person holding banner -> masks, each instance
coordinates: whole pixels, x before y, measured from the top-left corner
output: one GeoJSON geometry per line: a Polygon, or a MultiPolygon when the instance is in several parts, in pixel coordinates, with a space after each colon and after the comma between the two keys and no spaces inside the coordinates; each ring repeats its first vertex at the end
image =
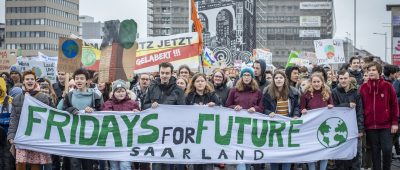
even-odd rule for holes
{"type": "Polygon", "coordinates": [[[351,160],[337,160],[336,162],[338,169],[343,170],[352,169],[356,170],[361,168],[361,137],[363,136],[364,126],[364,118],[363,114],[361,98],[357,88],[357,85],[352,83],[351,82],[350,74],[346,70],[342,70],[338,72],[339,79],[339,83],[336,88],[332,90],[332,96],[335,107],[348,107],[355,108],[356,112],[359,135],[358,143],[357,148],[357,153],[356,157],[351,160]]]}
{"type": "MultiPolygon", "coordinates": [[[[159,65],[159,73],[160,77],[154,80],[148,89],[146,95],[145,94],[144,106],[143,110],[150,108],[156,108],[159,104],[178,105],[185,105],[185,101],[184,92],[177,86],[176,82],[176,78],[172,76],[174,68],[172,64],[168,62],[164,62],[159,65]]],[[[170,170],[174,169],[174,164],[169,164],[153,163],[152,170],[170,170]]]]}
{"type": "MultiPolygon", "coordinates": [[[[273,118],[277,114],[279,115],[297,118],[300,117],[299,102],[298,104],[299,98],[299,93],[297,89],[293,87],[289,86],[288,80],[284,72],[279,70],[274,72],[273,78],[271,84],[267,88],[264,94],[263,100],[265,112],[263,112],[273,118]]],[[[276,164],[278,163],[271,163],[271,170],[279,170],[279,166],[282,166],[282,170],[291,170],[291,163],[276,164]]]]}
{"type": "MultiPolygon", "coordinates": [[[[324,82],[324,78],[321,74],[317,73],[315,73],[311,75],[310,79],[310,83],[311,84],[306,87],[305,95],[301,96],[300,103],[301,114],[306,115],[309,109],[310,110],[311,110],[319,108],[328,107],[328,109],[332,109],[334,107],[330,89],[324,82]]],[[[327,166],[328,162],[328,160],[321,160],[320,163],[320,170],[325,170],[327,166]]],[[[316,168],[315,162],[310,162],[312,163],[308,163],[308,166],[309,170],[315,170],[316,168]]]]}
{"type": "MultiPolygon", "coordinates": [[[[50,98],[44,94],[39,91],[38,83],[36,81],[36,74],[31,71],[25,71],[22,77],[24,93],[17,96],[13,100],[12,105],[10,125],[7,138],[9,143],[13,145],[14,141],[14,138],[18,128],[20,116],[22,111],[22,107],[24,102],[25,95],[29,95],[33,97],[47,105],[51,106],[53,105],[50,98]]],[[[49,154],[43,153],[22,149],[18,149],[13,153],[16,157],[16,170],[24,170],[29,167],[32,170],[37,170],[41,169],[43,165],[51,164],[51,157],[49,154]]],[[[16,146],[11,146],[14,148],[16,146]]]]}
{"type": "MultiPolygon", "coordinates": [[[[225,105],[230,108],[234,109],[235,111],[239,111],[245,109],[250,113],[254,113],[256,112],[263,113],[263,106],[262,97],[263,99],[262,93],[259,89],[258,83],[256,82],[253,68],[248,67],[244,67],[240,72],[240,77],[235,86],[235,87],[230,90],[227,100],[225,105]]],[[[239,164],[237,166],[237,170],[242,170],[249,169],[251,165],[239,164]]]]}
{"type": "MultiPolygon", "coordinates": [[[[137,103],[128,96],[127,89],[128,88],[126,84],[127,83],[122,80],[117,80],[112,83],[112,98],[107,101],[106,101],[102,107],[102,111],[128,111],[139,112],[139,107],[138,103],[137,103]]],[[[131,170],[131,162],[125,161],[110,161],[110,169],[113,170],[131,170]]]]}
{"type": "Polygon", "coordinates": [[[211,79],[211,84],[212,82],[215,91],[220,100],[222,105],[224,105],[226,102],[229,92],[230,89],[227,86],[227,78],[223,70],[219,69],[215,69],[213,72],[211,79]]]}
{"type": "MultiPolygon", "coordinates": [[[[103,103],[102,97],[96,93],[93,89],[87,87],[88,79],[89,81],[90,76],[87,70],[83,69],[77,69],[73,75],[73,79],[75,80],[76,88],[68,93],[65,97],[63,103],[63,109],[71,114],[79,114],[81,109],[82,110],[87,113],[91,113],[95,111],[100,111],[103,103]]],[[[69,158],[70,163],[70,167],[72,170],[81,169],[88,170],[93,169],[94,160],[74,158],[69,158]]]]}
{"type": "MultiPolygon", "coordinates": [[[[198,73],[193,76],[191,81],[186,92],[187,95],[185,101],[186,99],[186,105],[205,105],[209,107],[218,106],[222,105],[219,99],[219,98],[214,91],[210,84],[207,82],[206,75],[201,73],[198,73]]],[[[204,164],[206,165],[199,164],[195,164],[194,166],[194,170],[213,170],[213,167],[214,168],[212,164],[204,164]]]]}
{"type": "Polygon", "coordinates": [[[374,61],[365,66],[368,70],[369,80],[360,87],[360,95],[361,95],[364,113],[364,121],[366,136],[367,140],[371,146],[372,152],[372,164],[374,170],[380,170],[382,169],[387,170],[391,168],[392,150],[393,143],[392,142],[392,135],[397,133],[398,127],[399,107],[395,89],[394,88],[391,83],[385,81],[381,76],[382,72],[382,65],[374,61]]]}

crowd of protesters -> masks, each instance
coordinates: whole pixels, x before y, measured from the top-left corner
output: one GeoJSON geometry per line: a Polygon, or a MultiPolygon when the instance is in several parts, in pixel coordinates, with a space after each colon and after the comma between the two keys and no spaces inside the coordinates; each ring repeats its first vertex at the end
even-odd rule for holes
{"type": "Polygon", "coordinates": [[[171,63],[160,63],[158,73],[145,73],[135,75],[130,83],[119,79],[113,82],[99,82],[94,72],[83,69],[76,70],[70,78],[65,72],[59,72],[57,82],[53,84],[46,78],[38,78],[32,70],[21,73],[15,70],[0,74],[0,140],[1,145],[0,160],[0,169],[35,170],[43,169],[47,170],[54,169],[77,170],[108,169],[115,170],[140,169],[167,170],[178,169],[211,170],[215,168],[246,170],[252,168],[256,170],[268,167],[274,170],[286,170],[302,168],[313,170],[338,169],[342,170],[368,168],[376,170],[389,170],[392,159],[392,147],[395,146],[395,155],[400,155],[399,137],[398,133],[400,90],[400,70],[398,66],[383,63],[373,57],[362,58],[352,57],[347,64],[343,65],[340,69],[334,69],[328,65],[323,66],[303,67],[292,66],[268,71],[265,61],[261,60],[256,60],[251,67],[215,69],[209,76],[203,73],[195,73],[188,66],[184,65],[175,70],[171,63]],[[205,105],[209,107],[220,106],[227,107],[237,111],[245,110],[249,113],[259,112],[271,117],[281,115],[296,119],[307,114],[311,110],[319,108],[347,107],[355,108],[359,133],[357,156],[352,160],[323,160],[304,164],[294,162],[290,163],[246,164],[229,165],[219,164],[194,165],[109,161],[103,161],[59,156],[22,149],[15,149],[13,142],[17,130],[25,93],[52,107],[66,111],[71,114],[90,113],[97,111],[128,111],[139,112],[146,109],[157,108],[159,104],[176,105],[205,105]]]}

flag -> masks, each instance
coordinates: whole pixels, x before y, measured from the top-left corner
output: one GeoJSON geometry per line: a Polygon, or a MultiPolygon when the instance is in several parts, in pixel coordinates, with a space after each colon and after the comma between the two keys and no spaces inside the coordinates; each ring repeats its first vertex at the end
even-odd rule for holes
{"type": "Polygon", "coordinates": [[[291,53],[289,55],[287,63],[286,68],[290,66],[293,66],[294,64],[290,62],[292,59],[298,58],[299,54],[299,52],[295,51],[291,51],[291,53]]]}
{"type": "Polygon", "coordinates": [[[211,67],[216,61],[215,56],[214,58],[214,54],[210,49],[206,48],[204,49],[203,60],[203,66],[207,67],[211,67]]]}
{"type": "Polygon", "coordinates": [[[201,22],[199,18],[198,19],[198,14],[196,6],[194,0],[191,0],[191,20],[193,21],[194,25],[194,29],[197,33],[198,31],[199,43],[199,53],[201,54],[203,49],[202,48],[202,35],[203,27],[201,22]]]}

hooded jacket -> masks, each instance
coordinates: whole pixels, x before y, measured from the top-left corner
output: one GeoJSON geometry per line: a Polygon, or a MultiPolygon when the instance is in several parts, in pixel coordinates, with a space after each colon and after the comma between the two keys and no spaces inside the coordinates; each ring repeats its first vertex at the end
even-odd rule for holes
{"type": "Polygon", "coordinates": [[[12,106],[10,120],[10,125],[8,131],[7,140],[12,139],[14,139],[16,133],[18,128],[20,117],[21,114],[24,101],[25,93],[28,93],[35,98],[40,101],[49,106],[53,107],[51,100],[52,99],[45,94],[34,90],[30,92],[25,92],[15,97],[12,102],[12,106]]]}
{"type": "Polygon", "coordinates": [[[356,105],[356,109],[355,107],[357,120],[358,128],[359,132],[363,132],[364,128],[364,121],[363,108],[361,98],[356,86],[350,83],[350,86],[349,91],[346,92],[344,88],[340,86],[340,84],[334,89],[332,91],[332,96],[335,107],[350,107],[350,102],[354,102],[356,105]]]}
{"type": "Polygon", "coordinates": [[[356,80],[358,85],[364,84],[363,83],[363,73],[361,69],[357,70],[353,70],[350,68],[349,67],[348,71],[351,76],[355,77],[356,80]]]}
{"type": "MultiPolygon", "coordinates": [[[[300,117],[299,99],[299,95],[300,95],[299,91],[293,87],[289,87],[289,92],[288,96],[289,102],[289,112],[286,116],[290,117],[294,117],[295,116],[300,117]]],[[[277,102],[277,100],[272,98],[268,92],[268,90],[264,93],[263,97],[264,113],[268,115],[272,112],[276,112],[277,102]]]]}
{"type": "Polygon", "coordinates": [[[171,77],[169,81],[166,85],[161,84],[161,80],[162,79],[158,78],[152,82],[146,93],[144,103],[144,109],[146,109],[150,108],[153,102],[157,102],[158,104],[177,105],[185,105],[185,98],[183,90],[179,88],[176,84],[176,79],[175,77],[171,77]]]}
{"type": "Polygon", "coordinates": [[[255,60],[260,64],[261,70],[261,77],[256,76],[256,78],[254,79],[256,79],[259,86],[261,92],[263,92],[264,88],[268,86],[269,83],[268,82],[266,79],[265,73],[266,69],[266,62],[264,60],[260,59],[257,59],[259,60],[255,60]]]}
{"type": "Polygon", "coordinates": [[[193,105],[198,104],[205,105],[211,102],[215,103],[215,105],[220,106],[221,104],[221,102],[219,98],[216,94],[215,92],[210,92],[206,94],[202,95],[200,95],[196,92],[191,92],[186,96],[185,103],[186,101],[186,105],[193,105]]]}
{"type": "Polygon", "coordinates": [[[368,80],[368,82],[363,84],[360,88],[360,93],[362,100],[363,107],[364,113],[364,121],[365,129],[382,129],[391,128],[392,125],[397,125],[398,123],[399,111],[399,107],[395,90],[391,84],[381,78],[376,80],[368,80]]]}
{"type": "Polygon", "coordinates": [[[104,102],[103,101],[102,96],[98,95],[93,89],[87,89],[87,92],[80,92],[76,90],[74,90],[70,92],[65,96],[63,106],[63,110],[64,110],[72,114],[84,109],[87,107],[91,107],[92,108],[96,111],[100,111],[101,107],[104,102]],[[75,102],[80,103],[90,103],[90,104],[86,106],[82,106],[74,105],[75,102]],[[74,101],[74,100],[78,100],[79,101],[74,101]]]}
{"type": "Polygon", "coordinates": [[[125,99],[118,101],[113,94],[112,98],[105,102],[102,107],[102,111],[132,111],[135,109],[139,110],[139,106],[138,103],[133,100],[127,95],[125,98],[125,99]]]}

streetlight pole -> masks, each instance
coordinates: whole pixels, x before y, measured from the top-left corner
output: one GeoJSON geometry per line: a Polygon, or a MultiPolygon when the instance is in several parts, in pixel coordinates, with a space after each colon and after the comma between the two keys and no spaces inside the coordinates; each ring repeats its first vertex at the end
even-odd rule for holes
{"type": "Polygon", "coordinates": [[[387,53],[387,33],[386,32],[384,33],[374,33],[372,34],[379,35],[384,35],[385,37],[385,60],[388,64],[387,53]]]}
{"type": "Polygon", "coordinates": [[[357,25],[356,20],[356,8],[357,10],[356,5],[357,4],[356,1],[358,0],[354,0],[354,52],[357,47],[356,46],[357,43],[356,38],[357,31],[356,30],[356,23],[357,25]]]}

